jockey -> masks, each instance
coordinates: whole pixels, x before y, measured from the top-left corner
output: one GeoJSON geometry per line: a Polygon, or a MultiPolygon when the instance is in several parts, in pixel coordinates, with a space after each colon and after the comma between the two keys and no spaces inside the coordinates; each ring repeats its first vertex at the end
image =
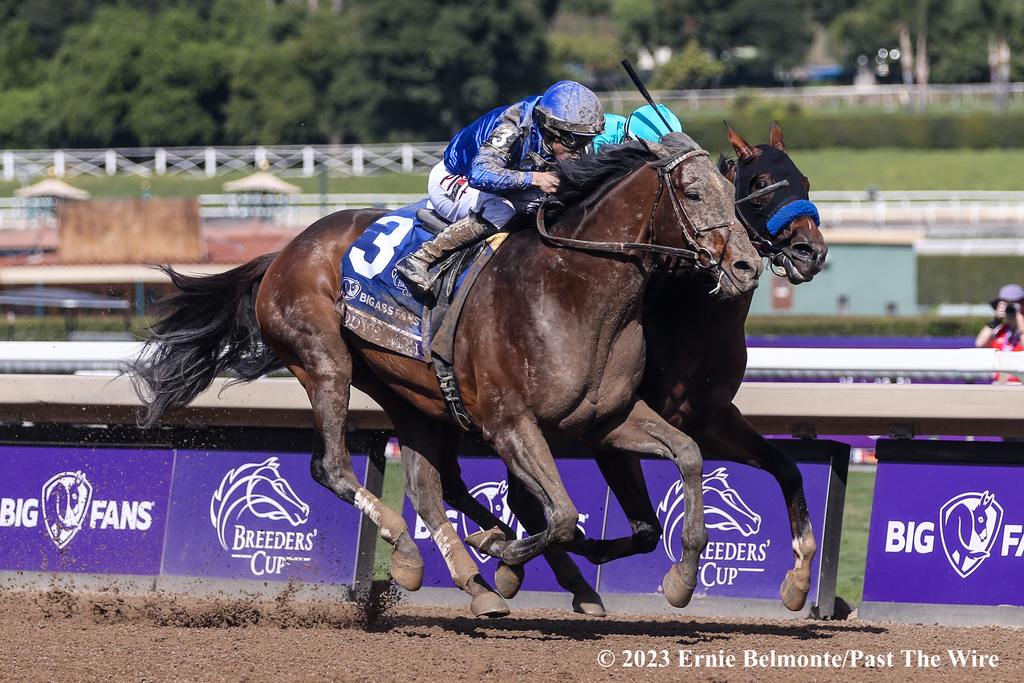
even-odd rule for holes
{"type": "Polygon", "coordinates": [[[641,139],[652,142],[657,142],[666,134],[670,132],[683,132],[683,126],[673,112],[663,105],[657,105],[658,112],[650,105],[645,105],[633,111],[629,117],[613,114],[605,114],[605,127],[603,132],[594,138],[593,145],[594,153],[598,152],[601,146],[608,144],[620,144],[631,139],[641,139]],[[666,130],[666,120],[670,126],[666,130]],[[661,111],[661,117],[657,114],[661,111]]]}
{"type": "Polygon", "coordinates": [[[517,213],[535,210],[543,196],[557,191],[559,179],[555,173],[541,170],[548,162],[570,158],[580,153],[604,127],[603,109],[596,95],[581,84],[571,81],[559,81],[540,96],[531,96],[511,106],[494,109],[459,132],[447,146],[442,160],[429,172],[428,195],[435,212],[453,223],[399,262],[396,268],[413,287],[422,293],[429,290],[436,276],[428,270],[447,255],[501,230],[517,213]]]}

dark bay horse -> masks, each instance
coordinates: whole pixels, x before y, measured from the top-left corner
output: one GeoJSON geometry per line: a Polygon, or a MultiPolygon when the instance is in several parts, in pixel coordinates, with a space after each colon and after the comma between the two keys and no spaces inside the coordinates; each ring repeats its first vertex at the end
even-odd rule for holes
{"type": "MultiPolygon", "coordinates": [[[[663,417],[695,440],[703,457],[738,461],[769,471],[780,484],[789,515],[793,539],[794,567],[784,579],[779,593],[786,607],[795,611],[803,607],[809,589],[810,567],[816,550],[799,471],[793,458],[763,438],[732,403],[747,367],[744,325],[754,292],[729,300],[708,299],[703,282],[688,273],[659,273],[647,293],[643,318],[647,347],[647,361],[639,395],[663,417]]],[[[737,209],[758,249],[795,284],[810,281],[823,267],[828,248],[814,219],[799,216],[773,235],[767,230],[770,206],[806,200],[811,186],[786,153],[781,126],[771,124],[768,145],[752,146],[730,128],[727,132],[737,160],[723,160],[719,168],[734,185],[737,201],[756,193],[756,200],[737,203],[737,209]],[[789,184],[771,190],[785,177],[789,184]]],[[[604,476],[630,522],[634,535],[625,539],[587,541],[571,547],[596,564],[656,549],[662,531],[648,493],[638,459],[598,449],[595,455],[604,476]]],[[[573,608],[591,614],[603,614],[600,598],[584,580],[577,566],[561,550],[553,549],[546,554],[560,584],[574,593],[573,608]]],[[[544,523],[529,495],[510,476],[509,504],[530,534],[544,523]]],[[[500,566],[495,578],[500,592],[508,598],[515,594],[523,578],[522,569],[500,566]]],[[[492,518],[457,494],[449,502],[463,505],[481,526],[493,524],[492,518]]],[[[445,482],[451,490],[459,489],[459,483],[445,482]]]]}
{"type": "MultiPolygon", "coordinates": [[[[542,506],[545,529],[525,539],[490,543],[508,565],[519,565],[553,545],[574,539],[578,514],[557,473],[547,440],[579,440],[606,451],[671,458],[686,484],[687,517],[683,534],[683,558],[666,573],[665,593],[673,604],[686,605],[696,584],[697,561],[707,539],[701,512],[701,457],[694,442],[665,421],[635,395],[644,371],[644,335],[640,307],[651,276],[665,266],[698,263],[707,293],[709,276],[717,281],[719,298],[739,297],[755,287],[763,265],[732,209],[732,188],[692,140],[690,146],[665,159],[638,145],[621,145],[613,152],[579,162],[564,197],[569,207],[554,229],[560,238],[619,245],[610,253],[584,248],[552,248],[532,229],[511,233],[474,284],[462,313],[455,367],[468,413],[523,487],[542,506]]],[[[166,310],[134,369],[151,425],[167,407],[189,403],[221,373],[232,370],[248,381],[283,363],[300,381],[309,396],[324,449],[310,464],[314,478],[379,525],[382,538],[392,545],[392,575],[405,589],[416,590],[422,582],[423,563],[402,517],[358,484],[344,438],[350,386],[364,390],[384,408],[398,432],[406,468],[406,491],[444,556],[456,585],[472,596],[476,615],[506,615],[504,600],[490,589],[444,513],[439,467],[454,456],[453,429],[433,371],[425,364],[369,344],[342,328],[339,263],[354,239],[384,212],[356,210],[337,212],[314,223],[275,255],[267,255],[223,274],[193,278],[169,271],[178,292],[165,301],[166,310]]]]}

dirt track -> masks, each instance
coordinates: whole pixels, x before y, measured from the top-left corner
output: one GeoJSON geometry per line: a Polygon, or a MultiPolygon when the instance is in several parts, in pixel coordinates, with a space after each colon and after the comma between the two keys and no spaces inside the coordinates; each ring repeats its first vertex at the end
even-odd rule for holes
{"type": "Polygon", "coordinates": [[[699,677],[703,680],[898,680],[926,678],[1024,681],[1024,631],[869,624],[855,620],[840,622],[733,620],[628,617],[589,619],[557,611],[523,610],[504,620],[480,621],[467,616],[469,610],[394,607],[368,626],[366,611],[354,605],[320,606],[293,602],[286,591],[274,601],[119,595],[115,592],[84,594],[53,589],[47,593],[0,592],[0,680],[313,680],[416,681],[469,680],[663,680],[699,677]],[[870,654],[894,653],[894,668],[856,669],[743,668],[744,649],[781,655],[844,654],[851,648],[870,654]],[[949,666],[947,648],[975,649],[982,654],[999,656],[998,668],[969,672],[949,666]],[[669,668],[641,669],[622,667],[623,649],[668,650],[669,668]],[[703,654],[735,654],[737,664],[731,668],[679,669],[679,650],[703,654]],[[903,668],[901,648],[942,655],[940,668],[928,670],[903,668]],[[618,661],[605,669],[596,662],[602,650],[610,650],[618,661]]]}

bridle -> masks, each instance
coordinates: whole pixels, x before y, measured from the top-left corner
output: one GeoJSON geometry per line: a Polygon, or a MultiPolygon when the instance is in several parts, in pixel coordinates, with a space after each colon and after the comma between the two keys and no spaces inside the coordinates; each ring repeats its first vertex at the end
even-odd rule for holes
{"type": "MultiPolygon", "coordinates": [[[[745,219],[741,212],[737,210],[736,215],[744,226],[752,244],[759,254],[767,258],[772,272],[778,276],[784,277],[788,274],[784,262],[789,259],[782,247],[777,245],[771,240],[766,238],[745,219]]],[[[747,202],[772,193],[779,189],[789,186],[789,181],[785,179],[754,191],[739,199],[735,200],[734,205],[738,208],[740,204],[747,202]]]]}
{"type": "Polygon", "coordinates": [[[677,261],[692,264],[695,269],[709,271],[715,268],[720,270],[719,283],[720,287],[722,270],[719,263],[708,249],[697,242],[696,235],[731,225],[733,221],[697,228],[688,215],[671,182],[671,173],[685,161],[700,156],[709,156],[705,149],[696,149],[680,153],[655,165],[659,176],[658,191],[643,231],[649,235],[653,235],[652,229],[662,196],[667,194],[676,220],[680,227],[683,238],[689,248],[672,247],[645,242],[607,242],[576,239],[552,235],[547,231],[544,213],[544,203],[538,208],[536,219],[537,229],[544,241],[555,246],[577,250],[619,254],[625,254],[633,252],[650,253],[667,256],[677,261]]]}

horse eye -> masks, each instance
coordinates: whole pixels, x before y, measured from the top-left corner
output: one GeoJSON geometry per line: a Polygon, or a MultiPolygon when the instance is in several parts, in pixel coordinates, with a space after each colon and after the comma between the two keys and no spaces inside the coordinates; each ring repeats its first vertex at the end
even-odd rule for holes
{"type": "Polygon", "coordinates": [[[688,191],[684,193],[686,198],[692,201],[697,202],[701,201],[701,196],[699,193],[692,191],[688,191]]]}
{"type": "Polygon", "coordinates": [[[770,183],[766,179],[760,178],[755,182],[755,188],[759,190],[767,187],[770,183]]]}

